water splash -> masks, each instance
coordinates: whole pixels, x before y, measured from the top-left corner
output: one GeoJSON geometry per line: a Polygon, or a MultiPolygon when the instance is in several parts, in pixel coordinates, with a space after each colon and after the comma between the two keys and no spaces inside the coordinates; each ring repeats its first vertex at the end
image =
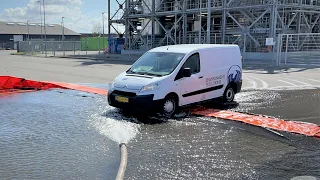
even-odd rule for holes
{"type": "Polygon", "coordinates": [[[134,118],[129,118],[123,117],[120,113],[115,111],[113,108],[109,107],[102,112],[103,113],[98,113],[91,115],[90,119],[90,123],[99,133],[120,144],[121,143],[126,143],[126,144],[130,142],[130,140],[134,139],[139,132],[140,125],[133,122],[134,118]]]}
{"type": "Polygon", "coordinates": [[[235,101],[240,104],[241,104],[241,107],[235,108],[239,110],[244,110],[246,111],[256,109],[256,108],[270,105],[276,100],[281,98],[280,94],[278,92],[272,91],[262,91],[256,90],[258,91],[244,91],[240,93],[235,96],[235,101]]]}

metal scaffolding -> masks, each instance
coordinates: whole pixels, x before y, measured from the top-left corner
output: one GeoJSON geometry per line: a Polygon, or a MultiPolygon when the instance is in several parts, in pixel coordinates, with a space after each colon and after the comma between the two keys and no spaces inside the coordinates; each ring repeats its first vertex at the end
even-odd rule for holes
{"type": "MultiPolygon", "coordinates": [[[[272,38],[276,41],[279,34],[316,33],[320,33],[320,0],[121,0],[123,1],[116,0],[118,7],[116,13],[111,13],[109,8],[109,35],[112,28],[116,31],[115,24],[123,24],[126,31],[122,34],[125,38],[125,48],[131,50],[139,49],[144,50],[163,45],[200,43],[229,44],[238,44],[243,52],[267,52],[266,38],[272,38]]],[[[296,42],[304,44],[304,38],[300,42],[296,42]]]]}

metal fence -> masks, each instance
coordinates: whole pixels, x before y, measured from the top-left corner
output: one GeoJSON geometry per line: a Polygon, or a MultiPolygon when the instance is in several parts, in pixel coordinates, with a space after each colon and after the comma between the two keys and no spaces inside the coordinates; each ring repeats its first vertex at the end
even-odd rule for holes
{"type": "Polygon", "coordinates": [[[19,52],[23,52],[31,54],[39,53],[52,54],[55,56],[59,51],[59,53],[64,52],[62,53],[69,52],[74,52],[74,55],[76,51],[81,51],[81,41],[47,41],[31,40],[29,41],[22,41],[18,43],[18,46],[17,51],[19,52]]]}
{"type": "MultiPolygon", "coordinates": [[[[241,42],[236,42],[240,46],[245,63],[257,63],[264,64],[268,66],[280,66],[284,64],[313,65],[320,66],[320,33],[306,33],[302,34],[279,34],[275,44],[272,49],[265,52],[251,52],[245,51],[244,47],[241,42]]],[[[81,55],[93,57],[104,55],[108,53],[101,48],[97,51],[88,51],[88,41],[55,41],[51,40],[46,42],[39,40],[31,40],[29,41],[22,41],[17,44],[17,48],[18,52],[25,52],[28,54],[36,54],[54,56],[77,55],[81,55]]],[[[172,39],[168,38],[164,40],[159,38],[155,38],[155,41],[148,40],[145,47],[141,46],[139,49],[147,51],[151,43],[164,43],[169,45],[173,43],[172,39]]],[[[0,43],[0,49],[9,48],[15,45],[12,43],[0,43]]],[[[197,33],[187,39],[192,43],[199,42],[197,38],[197,33]]],[[[217,34],[214,39],[211,39],[212,43],[219,43],[221,39],[217,34]]],[[[120,53],[131,54],[134,52],[124,50],[120,53]]],[[[236,35],[235,37],[230,38],[229,43],[235,42],[236,35]]]]}
{"type": "Polygon", "coordinates": [[[316,65],[320,65],[320,33],[305,33],[301,34],[283,34],[279,35],[277,44],[278,46],[276,57],[278,65],[285,64],[293,64],[316,65]]]}
{"type": "Polygon", "coordinates": [[[14,42],[0,42],[0,50],[13,49],[14,49],[14,42]]]}

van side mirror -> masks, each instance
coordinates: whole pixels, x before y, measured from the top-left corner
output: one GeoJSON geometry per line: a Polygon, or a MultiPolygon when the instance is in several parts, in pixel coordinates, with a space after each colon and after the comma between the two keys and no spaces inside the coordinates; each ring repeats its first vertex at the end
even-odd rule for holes
{"type": "Polygon", "coordinates": [[[190,77],[192,73],[191,74],[191,69],[189,68],[184,68],[182,73],[183,75],[183,77],[190,77]]]}

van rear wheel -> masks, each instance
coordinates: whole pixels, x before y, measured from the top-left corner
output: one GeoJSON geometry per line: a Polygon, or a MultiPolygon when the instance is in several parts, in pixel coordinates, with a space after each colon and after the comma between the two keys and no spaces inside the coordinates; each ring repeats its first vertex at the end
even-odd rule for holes
{"type": "Polygon", "coordinates": [[[234,101],[235,93],[234,88],[233,90],[232,86],[228,85],[226,88],[226,89],[223,96],[223,101],[229,103],[234,101]]]}
{"type": "Polygon", "coordinates": [[[166,117],[172,117],[175,113],[177,110],[177,101],[175,97],[170,95],[171,96],[167,96],[164,100],[161,108],[162,110],[163,115],[166,117]]]}

